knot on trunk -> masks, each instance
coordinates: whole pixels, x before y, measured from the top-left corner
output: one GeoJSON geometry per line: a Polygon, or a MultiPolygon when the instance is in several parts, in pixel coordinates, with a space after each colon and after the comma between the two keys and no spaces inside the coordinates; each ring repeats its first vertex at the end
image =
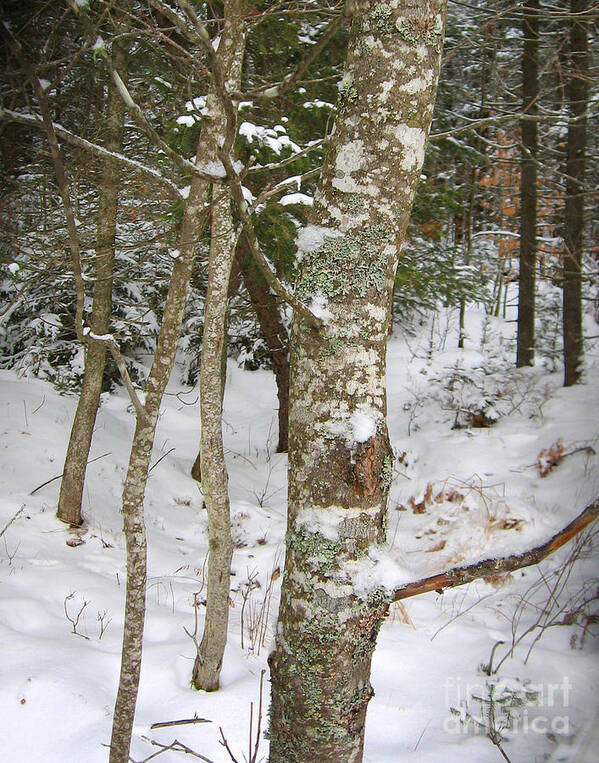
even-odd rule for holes
{"type": "Polygon", "coordinates": [[[386,434],[379,433],[365,441],[358,444],[353,456],[351,467],[351,482],[356,493],[362,497],[374,497],[378,491],[382,492],[387,489],[385,474],[386,469],[385,462],[394,455],[386,434]]]}

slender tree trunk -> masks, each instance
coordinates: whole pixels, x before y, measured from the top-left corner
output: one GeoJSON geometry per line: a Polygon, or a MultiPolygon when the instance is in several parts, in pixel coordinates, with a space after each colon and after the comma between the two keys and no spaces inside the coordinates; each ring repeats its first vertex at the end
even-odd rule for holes
{"type": "MultiPolygon", "coordinates": [[[[72,427],[64,465],[57,511],[57,518],[72,525],[80,525],[82,521],[81,509],[85,475],[102,387],[107,348],[103,342],[91,341],[85,345],[85,365],[81,391],[72,427]]],[[[95,279],[90,326],[93,334],[102,335],[109,333],[112,308],[112,294],[118,199],[120,180],[120,164],[107,158],[103,167],[99,192],[95,279]]],[[[120,151],[123,139],[126,108],[114,83],[109,79],[105,118],[106,134],[105,146],[110,151],[120,151]]],[[[127,81],[127,52],[122,42],[115,41],[112,49],[113,63],[127,81]]]]}
{"type": "Polygon", "coordinates": [[[586,135],[586,114],[588,98],[588,18],[584,15],[588,10],[588,0],[570,0],[570,55],[568,85],[569,118],[567,145],[567,170],[565,213],[565,248],[563,268],[563,326],[564,348],[564,385],[569,386],[579,382],[583,357],[582,324],[582,264],[584,217],[584,194],[586,135]]]}
{"type": "MultiPolygon", "coordinates": [[[[145,416],[138,416],[123,495],[124,528],[127,548],[127,587],[120,681],[115,709],[111,745],[110,763],[127,763],[139,683],[145,610],[146,570],[146,544],[143,503],[160,404],[171,372],[176,352],[188,287],[198,240],[204,223],[210,184],[194,175],[185,211],[178,246],[179,254],[174,264],[154,359],[146,386],[145,416]]],[[[204,121],[196,155],[196,164],[202,165],[215,159],[223,136],[223,121],[220,115],[213,112],[204,121]]],[[[225,58],[230,51],[230,40],[224,35],[218,50],[225,58]]],[[[211,104],[217,103],[212,93],[209,98],[211,104]]],[[[229,579],[226,573],[227,595],[229,579]]],[[[217,395],[220,401],[220,384],[217,395]]]]}
{"type": "Polygon", "coordinates": [[[306,303],[314,296],[326,303],[330,316],[321,335],[296,318],[292,327],[289,454],[289,507],[285,568],[275,650],[270,658],[272,689],[270,716],[270,763],[354,763],[362,760],[366,709],[373,692],[370,683],[371,658],[388,597],[375,583],[359,585],[355,577],[373,566],[368,550],[384,540],[387,496],[393,467],[393,455],[386,428],[385,355],[394,275],[424,157],[424,150],[433,110],[443,37],[445,0],[397,0],[383,4],[373,0],[356,1],[336,126],[312,212],[310,234],[305,241],[297,291],[306,303]]]}
{"type": "Polygon", "coordinates": [[[535,329],[535,279],[537,252],[537,150],[538,144],[536,116],[538,112],[537,101],[539,94],[538,70],[539,30],[539,0],[526,0],[523,9],[523,30],[524,36],[522,66],[523,76],[522,94],[524,115],[533,118],[521,120],[522,149],[520,199],[520,239],[518,321],[516,367],[531,366],[534,361],[535,329]]]}
{"type": "MultiPolygon", "coordinates": [[[[194,176],[186,206],[178,248],[180,253],[174,264],[153,363],[146,385],[145,417],[138,416],[123,493],[122,507],[127,553],[127,586],[120,679],[114,714],[111,744],[110,763],[127,763],[128,759],[140,673],[145,612],[146,572],[146,542],[143,503],[160,404],[174,361],[196,246],[206,214],[206,202],[209,183],[194,176]]],[[[209,131],[205,130],[200,137],[196,160],[200,164],[205,158],[205,143],[209,131]]]]}
{"type": "MultiPolygon", "coordinates": [[[[209,552],[207,570],[207,598],[204,630],[194,663],[192,681],[195,688],[213,691],[219,689],[219,678],[227,637],[230,583],[230,571],[233,547],[231,532],[227,474],[222,437],[222,407],[225,376],[224,356],[226,336],[226,320],[230,277],[235,256],[237,238],[233,222],[230,192],[227,188],[212,208],[212,229],[200,372],[201,444],[200,451],[202,486],[209,522],[209,552]]],[[[239,90],[244,49],[244,33],[242,17],[243,0],[225,0],[224,9],[225,23],[219,47],[223,69],[227,74],[227,88],[239,90]]],[[[210,95],[208,106],[214,136],[224,136],[227,127],[225,114],[217,96],[210,95]]],[[[209,148],[209,157],[217,158],[219,145],[216,141],[209,148]]]]}
{"type": "Polygon", "coordinates": [[[267,345],[271,359],[277,387],[278,403],[278,437],[277,452],[286,452],[288,448],[289,373],[289,339],[287,330],[282,320],[278,302],[265,280],[256,270],[251,259],[251,254],[247,245],[241,244],[237,252],[237,261],[243,281],[259,323],[261,335],[267,345]]]}

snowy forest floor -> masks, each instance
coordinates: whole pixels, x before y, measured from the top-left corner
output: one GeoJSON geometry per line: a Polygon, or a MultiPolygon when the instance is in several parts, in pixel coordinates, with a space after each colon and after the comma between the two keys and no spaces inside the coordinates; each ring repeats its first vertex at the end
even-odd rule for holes
{"type": "MultiPolygon", "coordinates": [[[[388,548],[373,558],[366,574],[392,586],[469,561],[524,550],[547,539],[599,495],[599,344],[588,345],[583,385],[562,389],[560,373],[549,373],[542,366],[518,371],[512,368],[514,323],[488,318],[474,308],[468,312],[466,350],[456,350],[456,312],[442,313],[411,336],[393,336],[388,351],[389,425],[396,458],[389,509],[388,548]],[[542,451],[541,465],[550,470],[541,478],[537,460],[542,451]],[[482,416],[497,423],[480,428],[482,416]]],[[[0,605],[2,760],[6,763],[105,762],[119,671],[125,579],[124,545],[119,509],[134,419],[123,391],[104,395],[93,442],[84,502],[85,528],[71,531],[55,519],[59,479],[35,489],[61,472],[76,398],[60,396],[48,383],[0,371],[0,605]]],[[[493,692],[496,731],[513,719],[502,746],[510,761],[599,761],[598,540],[592,526],[585,543],[571,543],[541,566],[440,594],[426,594],[394,606],[381,631],[373,664],[374,697],[368,710],[365,758],[369,763],[499,761],[502,753],[488,738],[489,692],[493,692]],[[497,673],[488,677],[482,670],[498,640],[492,663],[497,673]],[[512,652],[510,645],[537,624],[512,652]]],[[[200,490],[189,474],[199,443],[198,391],[178,385],[176,370],[162,409],[145,503],[149,543],[148,602],[143,668],[131,755],[141,761],[176,739],[217,763],[230,759],[220,742],[219,726],[240,762],[247,753],[251,702],[256,716],[260,679],[272,641],[283,561],[286,506],[286,454],[276,454],[276,391],[271,373],[242,371],[230,360],[225,401],[224,431],[230,477],[231,511],[236,548],[233,563],[230,631],[219,693],[197,693],[189,687],[195,647],[184,629],[194,630],[194,599],[198,602],[198,634],[202,626],[203,570],[207,552],[207,522],[200,490]],[[151,729],[151,724],[196,716],[211,722],[151,729]]],[[[172,749],[157,759],[166,763],[187,758],[172,749]]],[[[265,679],[264,728],[269,686],[265,679]]],[[[262,760],[267,756],[267,741],[261,741],[262,760]]]]}

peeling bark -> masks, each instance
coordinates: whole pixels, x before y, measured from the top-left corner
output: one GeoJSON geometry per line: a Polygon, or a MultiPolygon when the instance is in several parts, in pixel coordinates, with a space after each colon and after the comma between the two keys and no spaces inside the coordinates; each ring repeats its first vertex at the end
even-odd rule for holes
{"type": "Polygon", "coordinates": [[[303,255],[296,292],[305,304],[318,297],[330,314],[323,331],[317,331],[296,314],[292,328],[289,451],[289,506],[285,568],[275,650],[271,656],[272,699],[269,730],[271,763],[353,762],[362,760],[366,709],[373,692],[369,680],[372,653],[387,604],[384,594],[376,588],[360,598],[352,585],[348,563],[367,554],[370,547],[383,541],[392,456],[386,425],[385,356],[393,280],[421,168],[433,109],[443,40],[445,0],[375,2],[358,0],[355,7],[335,129],[312,212],[309,244],[298,247],[303,255]]]}

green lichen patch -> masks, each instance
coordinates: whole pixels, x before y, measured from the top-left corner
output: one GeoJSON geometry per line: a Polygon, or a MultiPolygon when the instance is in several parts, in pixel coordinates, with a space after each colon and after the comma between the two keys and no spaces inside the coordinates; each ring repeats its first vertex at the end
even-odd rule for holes
{"type": "Polygon", "coordinates": [[[437,17],[433,19],[424,19],[400,17],[394,24],[400,36],[407,42],[414,45],[421,43],[438,51],[443,30],[441,17],[437,17]]]}
{"type": "Polygon", "coordinates": [[[356,88],[351,81],[345,81],[341,83],[339,94],[340,100],[343,104],[344,101],[352,103],[356,102],[358,98],[358,93],[356,88]]]}
{"type": "Polygon", "coordinates": [[[303,267],[298,288],[300,299],[319,293],[330,299],[352,294],[364,297],[371,288],[380,293],[385,286],[387,275],[387,259],[383,246],[391,240],[391,234],[384,226],[375,224],[364,228],[358,232],[339,237],[325,237],[323,244],[317,250],[304,254],[303,267]]]}
{"type": "Polygon", "coordinates": [[[393,458],[390,456],[386,456],[383,461],[381,472],[381,483],[384,490],[387,491],[390,487],[393,477],[393,458]]]}
{"type": "Polygon", "coordinates": [[[293,548],[295,552],[311,559],[321,561],[328,567],[335,566],[338,555],[343,551],[344,547],[343,543],[325,538],[320,532],[310,532],[303,524],[295,527],[287,544],[289,547],[293,548]]]}
{"type": "Polygon", "coordinates": [[[383,3],[379,3],[372,9],[368,15],[371,23],[371,27],[383,34],[391,34],[395,32],[394,20],[393,19],[394,13],[392,7],[383,3]]]}
{"type": "Polygon", "coordinates": [[[352,194],[347,201],[346,206],[348,212],[352,213],[357,214],[361,213],[365,211],[365,205],[363,197],[356,194],[352,194]]]}

